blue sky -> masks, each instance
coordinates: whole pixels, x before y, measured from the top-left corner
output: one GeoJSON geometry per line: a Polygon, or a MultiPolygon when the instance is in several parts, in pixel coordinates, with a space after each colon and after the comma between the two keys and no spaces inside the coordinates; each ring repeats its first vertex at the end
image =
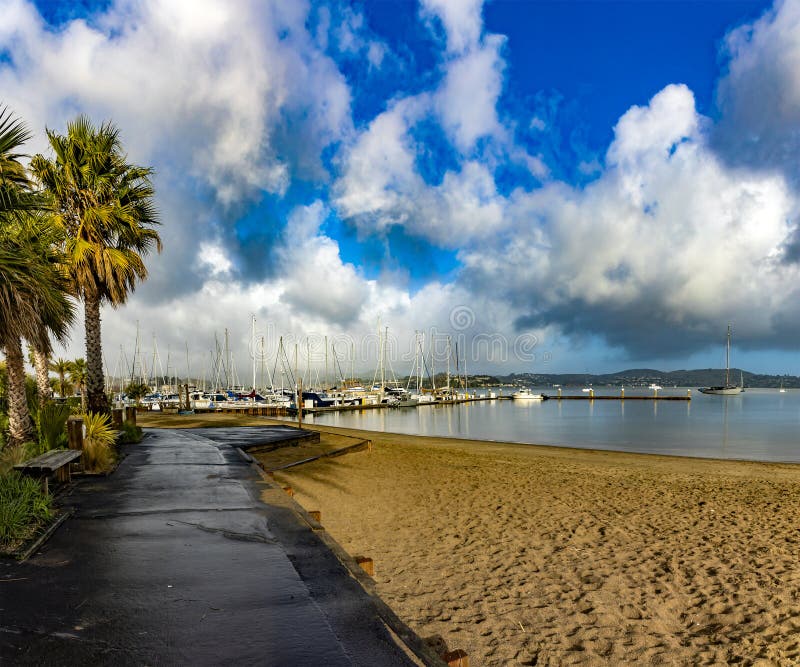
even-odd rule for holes
{"type": "Polygon", "coordinates": [[[166,251],[150,261],[151,276],[125,308],[106,314],[106,339],[112,347],[131,346],[136,320],[176,350],[188,341],[199,366],[221,330],[228,326],[245,349],[251,313],[269,337],[364,339],[382,321],[405,348],[417,330],[464,337],[475,370],[610,371],[636,365],[668,369],[721,365],[725,326],[735,324],[735,364],[754,371],[798,373],[798,170],[793,158],[798,147],[800,14],[797,1],[611,2],[437,0],[364,2],[141,2],[63,3],[2,0],[0,86],[6,103],[37,132],[30,152],[45,150],[43,127],[60,129],[79,111],[118,123],[132,160],[155,166],[166,251]],[[488,357],[474,342],[502,337],[504,352],[488,357]]]}

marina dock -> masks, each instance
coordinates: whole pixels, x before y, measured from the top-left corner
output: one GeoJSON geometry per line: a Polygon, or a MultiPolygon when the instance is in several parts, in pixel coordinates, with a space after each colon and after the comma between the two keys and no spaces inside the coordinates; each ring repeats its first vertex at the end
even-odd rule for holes
{"type": "MultiPolygon", "coordinates": [[[[384,409],[415,409],[428,407],[438,407],[484,401],[513,400],[511,395],[480,396],[474,395],[444,400],[400,406],[394,404],[378,403],[316,407],[303,407],[303,414],[309,415],[336,412],[351,412],[384,409]]],[[[543,394],[544,400],[563,401],[611,401],[691,401],[691,392],[687,391],[686,395],[660,395],[656,393],[649,395],[627,395],[623,392],[616,395],[587,393],[579,394],[543,394]]],[[[297,415],[297,408],[282,406],[254,406],[244,403],[241,407],[229,405],[212,408],[197,408],[192,411],[196,413],[215,412],[231,413],[254,416],[284,417],[297,415]]],[[[164,413],[177,412],[177,409],[164,409],[164,413]]]]}
{"type": "MultiPolygon", "coordinates": [[[[414,405],[400,406],[384,403],[372,404],[340,405],[310,408],[304,406],[303,411],[304,414],[312,414],[329,412],[352,411],[379,409],[391,409],[420,408],[429,406],[436,407],[475,402],[497,400],[510,400],[511,396],[496,396],[492,397],[484,396],[469,397],[453,399],[442,401],[425,402],[414,405]]],[[[296,408],[291,408],[290,412],[296,414],[296,408]]]]}
{"type": "Polygon", "coordinates": [[[594,395],[584,394],[582,395],[575,395],[547,396],[548,400],[607,400],[632,401],[630,400],[643,401],[691,401],[691,395],[679,396],[650,395],[646,396],[638,395],[594,395]]]}

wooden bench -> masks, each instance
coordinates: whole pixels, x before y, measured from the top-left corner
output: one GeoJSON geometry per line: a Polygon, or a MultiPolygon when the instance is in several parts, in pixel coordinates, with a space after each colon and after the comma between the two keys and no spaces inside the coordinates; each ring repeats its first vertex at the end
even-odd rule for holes
{"type": "Polygon", "coordinates": [[[82,456],[82,450],[66,449],[52,450],[22,463],[14,465],[14,469],[18,470],[25,475],[42,478],[45,492],[48,492],[48,476],[55,474],[58,481],[63,482],[70,482],[70,464],[82,456]]]}

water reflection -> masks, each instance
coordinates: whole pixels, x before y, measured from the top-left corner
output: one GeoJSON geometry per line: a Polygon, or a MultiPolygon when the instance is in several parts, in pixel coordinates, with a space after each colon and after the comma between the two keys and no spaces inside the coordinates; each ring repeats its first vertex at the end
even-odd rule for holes
{"type": "Polygon", "coordinates": [[[728,442],[728,413],[729,397],[723,396],[723,416],[722,439],[722,458],[727,458],[728,442]]]}
{"type": "MultiPolygon", "coordinates": [[[[314,419],[318,423],[385,431],[582,447],[680,455],[786,461],[800,461],[797,441],[800,434],[800,392],[750,389],[742,396],[709,396],[693,393],[692,401],[598,400],[553,400],[542,402],[501,400],[442,406],[421,406],[415,409],[395,409],[320,414],[314,419]]],[[[671,395],[686,396],[686,389],[672,390],[671,395]]],[[[626,397],[635,395],[632,389],[626,388],[626,397]]]]}

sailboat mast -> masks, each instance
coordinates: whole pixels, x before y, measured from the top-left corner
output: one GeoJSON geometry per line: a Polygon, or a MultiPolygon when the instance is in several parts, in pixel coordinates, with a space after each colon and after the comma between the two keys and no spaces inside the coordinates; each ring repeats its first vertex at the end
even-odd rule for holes
{"type": "Polygon", "coordinates": [[[731,331],[731,326],[729,323],[727,331],[726,357],[726,374],[725,385],[726,387],[730,385],[729,376],[729,359],[730,353],[731,331]]]}
{"type": "MultiPolygon", "coordinates": [[[[139,321],[137,320],[136,334],[135,347],[133,361],[131,365],[130,382],[132,384],[136,378],[135,376],[136,368],[136,363],[140,356],[140,342],[139,321]]],[[[140,371],[141,369],[141,361],[140,363],[140,371]]]]}
{"type": "Polygon", "coordinates": [[[468,398],[468,386],[467,363],[467,356],[465,351],[464,353],[463,367],[464,373],[464,378],[465,398],[468,398]]]}
{"type": "Polygon", "coordinates": [[[252,362],[252,391],[255,392],[256,386],[256,364],[255,341],[255,335],[256,319],[254,314],[252,315],[251,330],[251,340],[252,362]]]}
{"type": "Polygon", "coordinates": [[[227,328],[225,328],[224,333],[224,353],[225,375],[226,389],[229,389],[231,386],[231,375],[230,362],[229,333],[227,328]]]}
{"type": "Polygon", "coordinates": [[[417,393],[421,395],[424,384],[424,368],[425,360],[424,353],[425,355],[424,346],[424,334],[420,334],[418,355],[419,353],[418,370],[417,393]]]}
{"type": "Polygon", "coordinates": [[[310,391],[312,387],[311,374],[311,361],[310,342],[307,336],[306,345],[307,350],[306,353],[306,372],[303,377],[303,380],[306,384],[310,391]]]}
{"type": "Polygon", "coordinates": [[[381,397],[383,398],[384,393],[385,389],[385,367],[386,347],[386,343],[388,335],[388,325],[385,329],[382,341],[381,354],[381,397]]]}
{"type": "Polygon", "coordinates": [[[447,372],[446,376],[447,384],[447,392],[449,395],[450,387],[450,368],[451,346],[451,339],[448,335],[447,342],[447,372]]]}

